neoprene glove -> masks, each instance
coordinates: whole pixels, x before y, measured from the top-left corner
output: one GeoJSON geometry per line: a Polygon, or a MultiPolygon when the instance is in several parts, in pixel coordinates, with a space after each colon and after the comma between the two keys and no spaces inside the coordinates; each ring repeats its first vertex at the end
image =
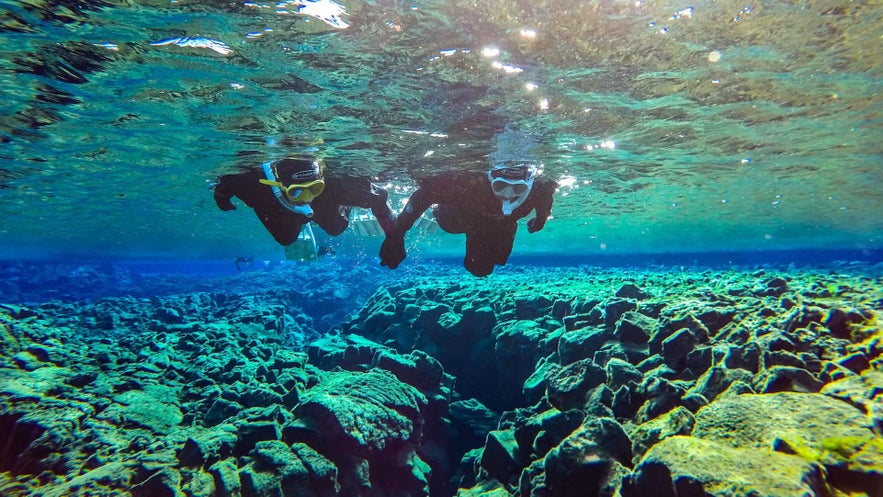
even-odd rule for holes
{"type": "Polygon", "coordinates": [[[381,265],[394,269],[404,260],[406,256],[404,244],[404,236],[394,236],[387,236],[381,246],[380,253],[381,265]]]}
{"type": "Polygon", "coordinates": [[[235,210],[236,206],[231,202],[231,196],[222,193],[215,190],[213,194],[214,199],[217,205],[220,209],[224,211],[235,210]]]}
{"type": "Polygon", "coordinates": [[[528,229],[529,233],[533,233],[538,231],[542,229],[545,223],[537,218],[536,217],[529,220],[527,224],[528,229]]]}

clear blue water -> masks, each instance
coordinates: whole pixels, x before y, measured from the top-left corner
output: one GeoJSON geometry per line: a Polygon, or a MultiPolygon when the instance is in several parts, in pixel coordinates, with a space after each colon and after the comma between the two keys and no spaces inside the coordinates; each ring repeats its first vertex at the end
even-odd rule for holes
{"type": "MultiPolygon", "coordinates": [[[[368,1],[279,2],[112,1],[0,1],[0,107],[0,257],[7,259],[73,258],[223,260],[243,255],[277,260],[283,253],[247,209],[223,213],[214,206],[206,184],[218,175],[305,151],[323,156],[333,174],[366,174],[391,190],[394,211],[400,208],[419,177],[444,171],[481,170],[498,159],[530,159],[561,184],[549,224],[538,234],[519,233],[513,255],[586,256],[712,252],[844,251],[867,255],[881,248],[883,195],[879,36],[882,9],[873,2],[634,1],[630,2],[548,1],[368,1]]],[[[463,252],[463,237],[441,233],[409,238],[409,265],[421,257],[458,257],[463,252]]],[[[372,261],[380,241],[347,233],[333,241],[339,252],[372,261]]]]}

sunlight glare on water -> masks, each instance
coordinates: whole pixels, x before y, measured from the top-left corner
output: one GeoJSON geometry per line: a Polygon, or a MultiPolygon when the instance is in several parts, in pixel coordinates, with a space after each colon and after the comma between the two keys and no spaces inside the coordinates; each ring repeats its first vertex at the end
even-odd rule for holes
{"type": "Polygon", "coordinates": [[[877,249],[881,234],[881,120],[879,36],[882,9],[872,2],[828,0],[796,3],[641,1],[331,1],[242,2],[101,0],[77,2],[2,2],[0,74],[4,90],[0,184],[4,219],[0,239],[10,252],[29,245],[33,253],[172,254],[200,256],[273,247],[252,216],[224,215],[215,208],[205,184],[217,175],[297,153],[320,153],[334,173],[367,175],[392,186],[394,201],[400,204],[419,178],[446,171],[485,169],[498,160],[534,161],[560,185],[552,220],[541,233],[519,237],[516,250],[588,253],[800,248],[877,249]]]}

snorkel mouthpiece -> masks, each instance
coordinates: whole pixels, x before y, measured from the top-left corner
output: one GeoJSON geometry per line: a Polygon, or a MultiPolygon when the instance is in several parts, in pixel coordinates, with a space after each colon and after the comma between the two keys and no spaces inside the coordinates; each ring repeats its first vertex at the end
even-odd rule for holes
{"type": "Polygon", "coordinates": [[[313,210],[309,204],[304,204],[300,205],[296,205],[289,208],[296,213],[301,214],[309,218],[312,218],[314,214],[313,210]]]}

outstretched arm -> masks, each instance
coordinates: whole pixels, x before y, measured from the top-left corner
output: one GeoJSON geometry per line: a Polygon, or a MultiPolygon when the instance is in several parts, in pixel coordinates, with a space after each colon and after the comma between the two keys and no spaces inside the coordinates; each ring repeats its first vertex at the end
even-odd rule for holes
{"type": "Polygon", "coordinates": [[[396,221],[396,225],[397,229],[403,236],[432,204],[431,196],[433,197],[432,192],[427,188],[420,186],[411,196],[396,221]]]}
{"type": "Polygon", "coordinates": [[[553,195],[559,185],[553,181],[547,181],[535,186],[537,195],[537,199],[535,204],[536,216],[528,221],[528,230],[531,234],[542,229],[551,214],[553,199],[553,195]]]}
{"type": "Polygon", "coordinates": [[[237,209],[231,201],[232,197],[237,197],[248,206],[253,208],[257,206],[275,202],[271,188],[258,183],[261,175],[258,171],[248,171],[237,174],[232,174],[220,176],[212,187],[214,199],[219,208],[226,211],[237,209]]]}
{"type": "Polygon", "coordinates": [[[391,269],[395,269],[406,256],[404,245],[404,237],[406,233],[432,203],[431,199],[432,195],[429,190],[421,186],[410,197],[405,207],[396,219],[394,228],[391,232],[387,232],[387,236],[382,245],[380,251],[381,265],[387,266],[391,269]]]}
{"type": "Polygon", "coordinates": [[[236,206],[231,201],[234,194],[231,190],[231,176],[222,176],[216,180],[211,187],[214,199],[218,208],[224,211],[235,210],[236,206]]]}
{"type": "Polygon", "coordinates": [[[372,183],[370,189],[371,194],[369,200],[369,207],[383,230],[386,237],[393,236],[396,232],[396,219],[389,208],[388,201],[388,192],[384,189],[372,183]]]}

